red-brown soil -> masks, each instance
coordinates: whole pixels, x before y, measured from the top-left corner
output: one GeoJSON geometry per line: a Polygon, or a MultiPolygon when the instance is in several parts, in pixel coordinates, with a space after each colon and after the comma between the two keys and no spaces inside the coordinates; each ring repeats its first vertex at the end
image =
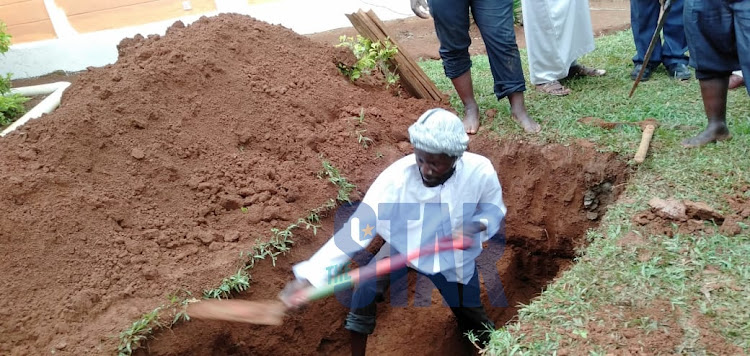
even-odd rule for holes
{"type": "MultiPolygon", "coordinates": [[[[138,38],[122,41],[118,63],[82,73],[64,96],[62,106],[52,114],[32,122],[1,140],[0,186],[0,250],[6,257],[0,264],[4,274],[0,298],[0,354],[111,354],[117,345],[117,335],[143,314],[166,302],[167,295],[183,288],[199,296],[203,289],[216,287],[222,278],[236,272],[239,252],[249,250],[257,238],[266,239],[272,227],[285,227],[336,195],[336,187],[319,177],[322,159],[330,160],[360,190],[351,197],[356,199],[387,165],[411,151],[405,129],[432,104],[374,86],[357,86],[339,74],[333,62],[343,53],[285,29],[235,14],[200,20],[189,27],[173,26],[164,37],[138,38]],[[357,142],[357,130],[364,130],[373,143],[366,148],[357,142]],[[356,121],[363,109],[365,122],[356,121]]],[[[569,262],[584,233],[616,195],[626,177],[626,166],[613,154],[602,155],[589,148],[532,145],[522,142],[503,142],[485,135],[473,138],[469,150],[491,157],[503,184],[508,213],[508,245],[498,265],[510,308],[490,308],[490,314],[500,325],[514,316],[517,304],[536,296],[569,262]]],[[[332,297],[293,315],[279,328],[195,320],[160,333],[140,352],[156,354],[346,354],[348,338],[341,325],[346,310],[332,297]]],[[[379,326],[369,345],[373,354],[455,354],[465,352],[449,310],[438,305],[436,297],[433,308],[380,308],[379,326]]],[[[315,236],[310,229],[297,234],[292,252],[278,260],[274,268],[268,260],[251,270],[253,284],[240,298],[272,299],[291,277],[290,265],[310,256],[333,232],[330,217],[315,236]]]]}

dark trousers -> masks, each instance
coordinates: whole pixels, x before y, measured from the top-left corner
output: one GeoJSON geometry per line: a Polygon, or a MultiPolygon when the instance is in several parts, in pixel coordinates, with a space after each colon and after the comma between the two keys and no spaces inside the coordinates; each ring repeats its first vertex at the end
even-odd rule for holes
{"type": "MultiPolygon", "coordinates": [[[[663,63],[668,69],[677,64],[688,64],[687,43],[683,22],[683,12],[684,0],[673,0],[663,28],[663,42],[658,40],[652,53],[648,66],[653,68],[663,63]]],[[[632,60],[637,65],[643,63],[646,52],[657,26],[660,12],[660,0],[630,0],[631,14],[631,25],[636,49],[636,53],[632,60]]]]}
{"type": "Polygon", "coordinates": [[[429,8],[434,21],[437,36],[440,43],[440,55],[443,61],[445,75],[451,79],[457,78],[470,69],[472,64],[468,49],[471,43],[469,32],[470,25],[469,12],[470,11],[479,29],[486,48],[494,83],[493,91],[499,100],[515,92],[525,92],[525,81],[521,65],[521,60],[516,41],[513,20],[513,0],[429,0],[429,8]]]}
{"type": "MultiPolygon", "coordinates": [[[[475,269],[473,277],[466,285],[454,282],[448,282],[442,274],[428,275],[419,272],[417,284],[418,292],[427,288],[426,299],[422,301],[415,301],[415,305],[428,306],[431,300],[429,291],[431,287],[425,281],[429,280],[437,288],[456,317],[459,329],[462,334],[471,331],[480,341],[483,345],[487,343],[489,339],[488,329],[494,329],[494,324],[488,317],[480,299],[480,293],[479,272],[475,269]]],[[[391,298],[391,303],[398,306],[407,306],[407,269],[405,268],[377,279],[362,283],[353,293],[351,299],[351,310],[346,319],[345,329],[364,334],[369,334],[373,333],[376,323],[377,302],[385,301],[384,294],[390,285],[392,296],[397,294],[401,297],[391,298]]],[[[382,247],[380,252],[371,260],[371,264],[389,255],[390,246],[386,244],[382,247]]]]}
{"type": "MultiPolygon", "coordinates": [[[[711,79],[717,77],[728,77],[733,70],[742,69],[745,78],[750,78],[750,1],[710,0],[687,0],[685,4],[684,18],[686,31],[691,55],[691,64],[696,70],[696,79],[711,79]]],[[[746,86],[749,94],[750,86],[746,86]]]]}

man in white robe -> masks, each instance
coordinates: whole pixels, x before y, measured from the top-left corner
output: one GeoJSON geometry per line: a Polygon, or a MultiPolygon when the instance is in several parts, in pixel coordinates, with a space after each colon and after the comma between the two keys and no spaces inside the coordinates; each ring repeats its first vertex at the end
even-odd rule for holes
{"type": "Polygon", "coordinates": [[[590,68],[577,63],[578,58],[595,49],[588,0],[522,0],[523,24],[527,50],[531,82],[538,90],[551,95],[560,96],[568,95],[571,91],[561,84],[559,80],[573,76],[579,75],[590,76],[600,76],[606,74],[604,70],[590,68]]]}
{"type": "MultiPolygon", "coordinates": [[[[416,270],[420,278],[431,281],[441,293],[455,315],[462,333],[472,331],[483,344],[489,340],[487,329],[494,327],[479,299],[480,284],[478,268],[486,272],[483,276],[491,300],[504,299],[501,287],[493,292],[487,275],[496,271],[495,260],[479,259],[483,243],[491,239],[486,252],[491,253],[498,240],[504,241],[504,220],[506,211],[497,174],[490,160],[477,154],[465,152],[469,140],[461,120],[454,114],[443,109],[432,109],[423,114],[408,130],[415,153],[398,160],[381,173],[368,190],[362,202],[343,227],[309,259],[292,266],[296,280],[289,283],[280,296],[285,300],[307,286],[323,287],[331,283],[339,266],[346,265],[356,253],[367,247],[375,235],[379,235],[387,242],[372,259],[370,264],[392,253],[405,254],[425,246],[433,246],[438,239],[453,236],[457,233],[476,240],[468,250],[441,252],[435,255],[421,256],[409,262],[409,268],[416,270]]],[[[375,329],[376,305],[390,282],[392,296],[399,291],[406,293],[404,270],[391,272],[393,276],[361,283],[352,295],[351,308],[344,327],[352,333],[352,355],[364,355],[367,338],[375,329]]]]}

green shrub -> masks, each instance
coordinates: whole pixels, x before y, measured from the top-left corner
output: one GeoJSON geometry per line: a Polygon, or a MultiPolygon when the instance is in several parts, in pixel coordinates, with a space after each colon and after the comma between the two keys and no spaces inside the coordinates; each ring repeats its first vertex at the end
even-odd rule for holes
{"type": "MultiPolygon", "coordinates": [[[[14,120],[24,114],[26,110],[23,104],[30,99],[16,94],[9,94],[11,86],[11,74],[9,73],[4,76],[0,75],[0,126],[7,126],[14,120]]],[[[6,25],[0,20],[0,54],[3,54],[9,50],[11,36],[6,31],[6,25]]]]}
{"type": "Polygon", "coordinates": [[[358,34],[356,38],[344,36],[339,37],[340,43],[337,47],[345,47],[349,48],[357,59],[357,62],[351,66],[341,63],[338,64],[338,69],[352,81],[356,81],[364,74],[371,75],[373,70],[378,69],[383,73],[388,86],[394,84],[399,80],[399,76],[395,74],[395,70],[391,70],[388,61],[398,53],[398,49],[391,42],[387,40],[383,42],[378,41],[374,42],[358,34]]]}
{"type": "Polygon", "coordinates": [[[7,52],[10,46],[10,41],[11,37],[7,32],[6,26],[4,22],[0,21],[0,53],[3,53],[7,52]]]}
{"type": "Polygon", "coordinates": [[[17,118],[23,115],[26,111],[23,104],[30,99],[17,94],[10,94],[12,95],[4,96],[0,97],[0,126],[5,126],[9,125],[17,118]]]}

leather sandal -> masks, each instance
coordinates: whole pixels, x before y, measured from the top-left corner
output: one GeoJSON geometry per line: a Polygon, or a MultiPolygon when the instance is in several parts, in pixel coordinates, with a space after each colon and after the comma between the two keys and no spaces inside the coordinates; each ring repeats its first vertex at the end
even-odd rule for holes
{"type": "Polygon", "coordinates": [[[537,90],[550,95],[557,96],[565,96],[570,94],[570,89],[563,86],[560,82],[555,80],[547,83],[541,84],[535,86],[537,90]]]}

